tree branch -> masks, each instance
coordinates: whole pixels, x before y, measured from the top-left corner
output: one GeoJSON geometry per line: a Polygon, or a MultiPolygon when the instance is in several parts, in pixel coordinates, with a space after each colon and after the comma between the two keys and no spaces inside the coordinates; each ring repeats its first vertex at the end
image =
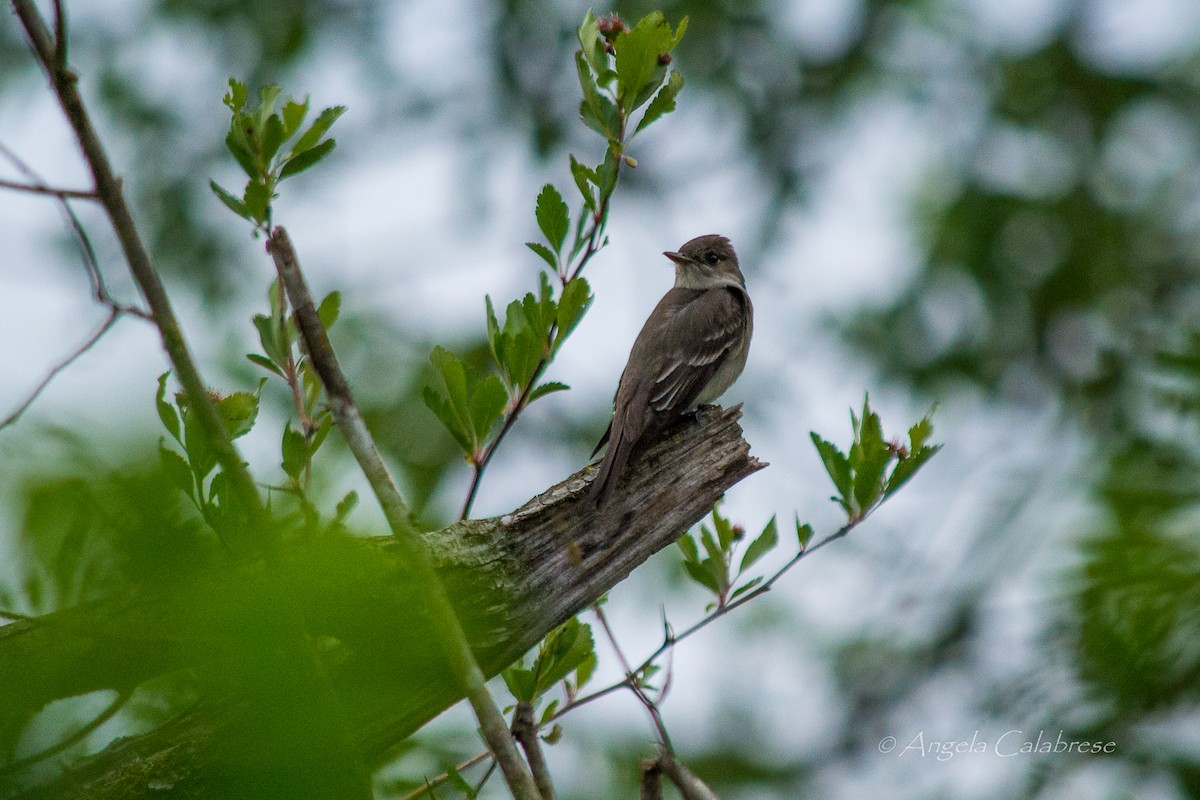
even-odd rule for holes
{"type": "MultiPolygon", "coordinates": [[[[245,627],[246,610],[260,607],[263,582],[304,617],[312,634],[341,643],[327,670],[354,738],[368,764],[383,764],[392,748],[463,695],[431,633],[424,595],[394,536],[365,540],[326,539],[284,550],[282,562],[268,573],[249,567],[197,581],[196,585],[149,587],[114,603],[98,603],[0,627],[0,728],[6,715],[24,716],[53,699],[99,689],[135,686],[155,676],[188,668],[204,675],[227,648],[255,648],[255,641],[234,636],[245,627]]],[[[726,489],[766,465],[751,457],[738,425],[740,408],[710,410],[677,428],[633,463],[622,488],[600,512],[585,501],[594,467],[588,466],[503,517],[461,522],[423,535],[483,672],[493,676],[568,619],[592,604],[636,567],[702,518],[726,489]]],[[[235,774],[228,760],[228,730],[252,728],[256,707],[234,691],[210,697],[194,710],[145,735],[121,740],[55,782],[16,796],[132,800],[162,796],[153,787],[165,783],[190,796],[209,796],[235,774]]]]}
{"type": "Polygon", "coordinates": [[[274,258],[282,282],[294,311],[298,330],[328,396],[334,420],[379,501],[397,543],[422,587],[438,640],[461,687],[476,714],[485,741],[499,763],[505,778],[516,800],[550,800],[541,798],[534,780],[518,751],[501,712],[491,695],[461,624],[437,574],[426,546],[353,400],[347,380],[342,372],[301,271],[294,248],[285,229],[277,226],[268,241],[268,249],[274,258]]]}

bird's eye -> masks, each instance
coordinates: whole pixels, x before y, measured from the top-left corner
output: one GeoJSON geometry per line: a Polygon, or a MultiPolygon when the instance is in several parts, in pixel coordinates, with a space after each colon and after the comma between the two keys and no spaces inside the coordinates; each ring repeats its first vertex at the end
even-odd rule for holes
{"type": "Polygon", "coordinates": [[[706,263],[714,267],[720,260],[719,256],[714,253],[708,253],[705,257],[706,263]]]}

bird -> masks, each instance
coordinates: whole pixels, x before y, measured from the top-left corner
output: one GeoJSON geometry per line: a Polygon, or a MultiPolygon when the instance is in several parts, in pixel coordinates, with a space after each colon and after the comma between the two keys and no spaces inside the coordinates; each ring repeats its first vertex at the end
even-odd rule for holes
{"type": "Polygon", "coordinates": [[[728,237],[711,234],[691,239],[677,250],[662,253],[675,265],[675,283],[651,313],[634,342],[614,398],[614,409],[610,424],[594,450],[593,457],[607,442],[608,448],[589,488],[589,500],[599,509],[611,496],[632,456],[689,411],[718,399],[741,375],[747,359],[753,326],[753,309],[735,251],[728,237]]]}

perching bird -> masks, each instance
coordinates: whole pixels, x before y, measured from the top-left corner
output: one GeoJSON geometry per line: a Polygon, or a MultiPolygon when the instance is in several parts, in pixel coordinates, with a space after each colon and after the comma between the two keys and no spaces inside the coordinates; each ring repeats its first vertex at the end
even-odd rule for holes
{"type": "Polygon", "coordinates": [[[663,254],[675,264],[675,283],[653,310],[634,343],[615,396],[613,419],[593,454],[608,441],[609,447],[590,487],[589,498],[598,507],[612,494],[634,451],[651,443],[661,432],[689,410],[716,400],[736,381],[746,362],[753,324],[752,307],[735,252],[727,237],[707,234],[685,243],[678,252],[668,251],[663,254]]]}

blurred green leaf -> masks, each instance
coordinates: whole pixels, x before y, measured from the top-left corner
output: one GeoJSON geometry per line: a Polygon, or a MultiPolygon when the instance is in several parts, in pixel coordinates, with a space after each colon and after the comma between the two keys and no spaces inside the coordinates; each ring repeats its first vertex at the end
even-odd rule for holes
{"type": "Polygon", "coordinates": [[[220,186],[214,181],[210,181],[210,188],[216,195],[228,208],[241,217],[247,219],[251,219],[252,215],[244,202],[220,186]]]}
{"type": "Polygon", "coordinates": [[[542,189],[536,201],[535,215],[540,229],[555,253],[561,252],[562,246],[569,228],[569,210],[559,191],[551,184],[547,182],[542,189]]]}
{"type": "Polygon", "coordinates": [[[159,451],[160,463],[165,473],[173,485],[177,486],[187,497],[195,499],[195,487],[192,470],[184,458],[174,451],[160,444],[159,451]]]}
{"type": "Polygon", "coordinates": [[[341,305],[341,294],[338,290],[329,294],[323,299],[318,308],[318,316],[321,323],[327,331],[332,328],[340,315],[341,305]]]}
{"type": "Polygon", "coordinates": [[[310,454],[307,441],[302,433],[292,428],[290,423],[284,427],[281,446],[282,460],[281,465],[284,472],[294,480],[299,481],[310,459],[310,454]]]}
{"type": "Polygon", "coordinates": [[[531,403],[540,398],[548,394],[560,391],[566,391],[570,387],[560,382],[549,381],[538,385],[530,394],[526,403],[531,403]]]}
{"type": "Polygon", "coordinates": [[[316,147],[325,134],[347,109],[345,106],[336,106],[322,110],[312,125],[297,141],[292,150],[293,155],[309,151],[316,147]]]}
{"type": "Polygon", "coordinates": [[[556,311],[556,322],[558,327],[553,348],[556,351],[579,323],[594,299],[587,281],[582,277],[575,277],[564,286],[556,311]]]}
{"type": "Polygon", "coordinates": [[[328,139],[308,149],[296,153],[285,161],[279,174],[280,180],[296,175],[310,168],[325,158],[336,146],[336,140],[328,139]]]}
{"type": "Polygon", "coordinates": [[[811,432],[810,436],[815,446],[829,476],[836,487],[839,497],[839,501],[848,512],[850,509],[850,502],[853,492],[853,483],[849,459],[833,444],[823,439],[815,432],[811,432]]]}
{"type": "Polygon", "coordinates": [[[743,573],[774,548],[778,542],[778,535],[776,519],[773,515],[759,536],[754,539],[747,548],[739,568],[739,574],[743,573]]]}
{"type": "Polygon", "coordinates": [[[218,399],[216,403],[217,409],[229,433],[230,437],[235,439],[243,436],[251,430],[257,417],[259,406],[259,397],[252,392],[240,391],[218,399]]]}
{"type": "Polygon", "coordinates": [[[672,70],[670,77],[658,92],[642,117],[634,132],[636,134],[666,114],[676,109],[676,98],[683,87],[684,81],[682,74],[677,70],[672,70]]]}
{"type": "Polygon", "coordinates": [[[156,396],[156,406],[157,412],[164,426],[174,439],[182,444],[180,433],[180,420],[176,410],[165,398],[167,380],[170,374],[169,370],[158,377],[158,388],[156,396]]]}

